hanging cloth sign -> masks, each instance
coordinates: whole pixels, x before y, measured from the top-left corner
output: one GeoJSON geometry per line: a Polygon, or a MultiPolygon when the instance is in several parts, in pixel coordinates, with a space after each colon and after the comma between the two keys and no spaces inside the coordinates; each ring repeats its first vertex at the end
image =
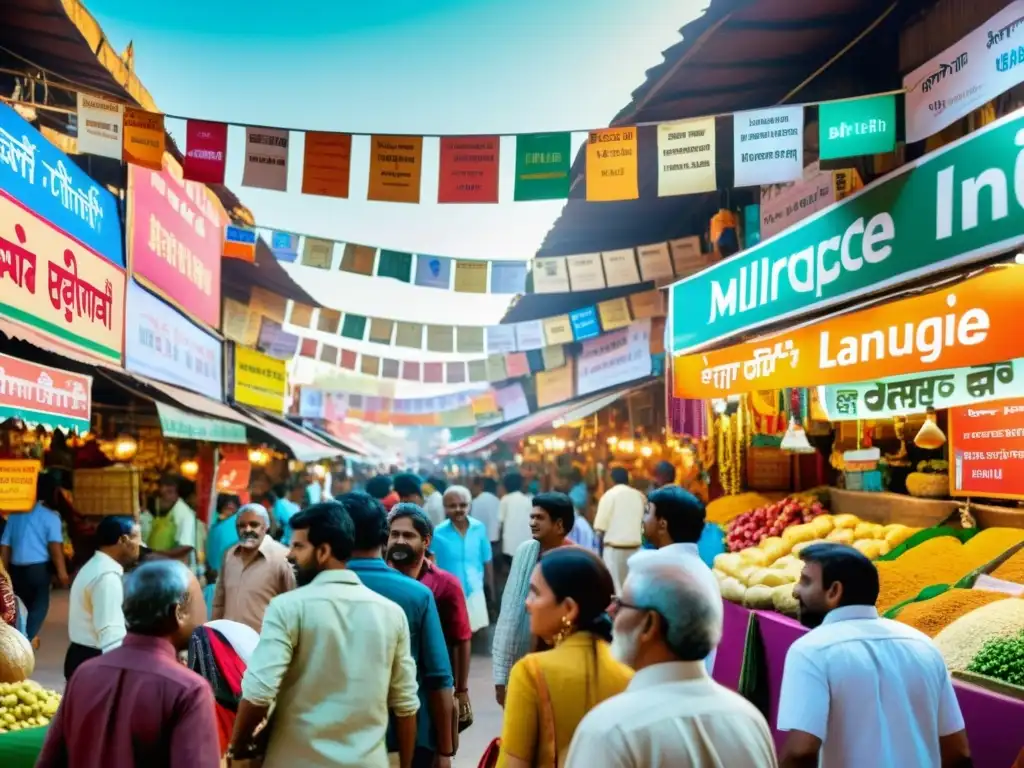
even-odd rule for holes
{"type": "Polygon", "coordinates": [[[247,127],[245,161],[242,180],[243,186],[286,192],[287,188],[289,141],[289,132],[285,130],[264,128],[247,127]]]}
{"type": "Polygon", "coordinates": [[[121,160],[123,155],[123,130],[124,106],[111,100],[79,93],[77,97],[78,107],[78,136],[77,143],[79,153],[96,155],[121,160]]]}
{"type": "Polygon", "coordinates": [[[422,137],[375,135],[371,137],[369,179],[367,200],[419,204],[422,163],[422,137]]]}
{"type": "Polygon", "coordinates": [[[801,179],[803,174],[803,106],[790,106],[740,112],[733,115],[734,131],[734,186],[738,187],[785,183],[801,179]]]}
{"type": "Polygon", "coordinates": [[[165,149],[166,135],[163,115],[125,106],[123,118],[123,135],[122,162],[141,166],[150,170],[161,171],[163,167],[163,156],[165,149]]]}
{"type": "Polygon", "coordinates": [[[304,136],[305,145],[304,149],[303,168],[302,193],[307,194],[343,198],[349,198],[352,138],[351,134],[323,132],[306,132],[304,136]]]}
{"type": "Polygon", "coordinates": [[[717,187],[716,176],[716,148],[715,117],[707,117],[678,122],[658,124],[657,130],[658,172],[658,196],[662,197],[714,191],[717,187]]]}
{"type": "Polygon", "coordinates": [[[225,177],[228,132],[226,124],[196,120],[188,120],[186,130],[186,154],[183,167],[183,174],[185,179],[207,184],[223,184],[225,177]]]}

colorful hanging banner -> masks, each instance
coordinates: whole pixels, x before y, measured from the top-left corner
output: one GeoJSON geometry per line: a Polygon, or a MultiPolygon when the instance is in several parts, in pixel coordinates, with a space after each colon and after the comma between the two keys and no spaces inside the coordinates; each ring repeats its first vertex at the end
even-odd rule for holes
{"type": "Polygon", "coordinates": [[[369,246],[347,243],[344,248],[340,269],[342,271],[369,276],[372,275],[377,255],[377,249],[369,246]]]}
{"type": "Polygon", "coordinates": [[[671,123],[665,123],[657,125],[658,177],[658,196],[662,197],[715,191],[717,187],[716,176],[716,128],[714,116],[671,123]]]}
{"type": "Polygon", "coordinates": [[[673,279],[674,273],[668,244],[667,242],[643,246],[636,249],[642,281],[659,281],[673,279]]]}
{"type": "Polygon", "coordinates": [[[367,317],[349,313],[345,313],[341,329],[341,334],[343,337],[357,340],[362,340],[365,336],[367,321],[367,317]]]}
{"type": "Polygon", "coordinates": [[[586,200],[591,201],[612,201],[637,199],[639,195],[637,149],[637,129],[633,127],[616,127],[589,132],[586,156],[586,200]]]}
{"type": "Polygon", "coordinates": [[[371,318],[369,327],[368,340],[372,342],[386,344],[391,344],[393,334],[395,325],[395,321],[379,318],[371,318]]]}
{"type": "Polygon", "coordinates": [[[305,132],[304,137],[305,145],[304,150],[302,187],[300,191],[304,194],[343,198],[349,198],[352,142],[352,135],[343,133],[317,132],[305,132]]]}
{"type": "Polygon", "coordinates": [[[322,332],[332,335],[339,333],[339,329],[341,325],[342,315],[341,311],[325,308],[320,308],[317,323],[317,329],[322,332]]]}
{"type": "Polygon", "coordinates": [[[520,351],[528,351],[543,348],[546,344],[544,336],[543,322],[539,320],[519,322],[514,325],[516,336],[516,348],[520,351]]]}
{"type": "Polygon", "coordinates": [[[333,262],[333,251],[334,243],[331,241],[307,237],[304,242],[301,260],[301,265],[323,269],[330,269],[333,262]]]}
{"type": "Polygon", "coordinates": [[[463,354],[480,353],[485,353],[485,329],[481,327],[467,327],[457,327],[457,344],[456,351],[463,354]]]}
{"type": "Polygon", "coordinates": [[[515,325],[497,325],[488,327],[486,331],[487,341],[487,350],[488,354],[501,354],[514,352],[516,348],[515,325]]]}
{"type": "Polygon", "coordinates": [[[225,258],[237,259],[251,263],[255,262],[256,252],[257,234],[255,230],[247,227],[232,224],[228,224],[225,228],[223,249],[222,254],[225,258]]]}
{"type": "Polygon", "coordinates": [[[542,359],[545,370],[549,370],[563,366],[565,364],[566,358],[563,345],[559,344],[546,346],[542,350],[542,359]]]}
{"type": "Polygon", "coordinates": [[[569,315],[560,315],[543,319],[544,334],[547,345],[559,345],[572,343],[574,341],[572,325],[569,315]]]}
{"type": "Polygon", "coordinates": [[[567,133],[556,133],[521,134],[516,137],[516,151],[514,201],[526,201],[564,199],[568,197],[570,186],[570,150],[571,134],[567,133]]]}
{"type": "Polygon", "coordinates": [[[539,372],[535,375],[537,407],[542,408],[571,400],[574,396],[574,370],[571,359],[563,367],[548,371],[539,372]]]}
{"type": "Polygon", "coordinates": [[[396,322],[395,346],[414,349],[421,349],[423,345],[423,324],[404,322],[396,322]]]}
{"type": "Polygon", "coordinates": [[[569,279],[573,292],[602,289],[606,287],[600,254],[584,254],[566,257],[569,279]]]}
{"type": "Polygon", "coordinates": [[[263,316],[261,323],[257,344],[258,349],[273,358],[289,361],[293,359],[297,353],[301,337],[284,331],[282,324],[263,316]]]}
{"type": "Polygon", "coordinates": [[[109,99],[77,93],[77,122],[78,128],[77,145],[78,153],[89,154],[121,160],[124,146],[123,133],[124,105],[109,99]]]}
{"type": "Polygon", "coordinates": [[[526,290],[526,284],[527,268],[525,263],[509,262],[497,262],[491,262],[490,290],[494,294],[523,294],[526,290]]]}
{"type": "Polygon", "coordinates": [[[388,277],[408,284],[411,280],[413,255],[409,253],[385,249],[380,249],[377,267],[377,277],[388,277]]]}
{"type": "Polygon", "coordinates": [[[637,284],[641,281],[634,250],[632,248],[619,250],[602,252],[601,256],[607,287],[614,287],[637,284]]]}
{"type": "Polygon", "coordinates": [[[784,183],[799,180],[803,173],[803,124],[804,118],[802,106],[786,106],[735,113],[733,117],[734,129],[734,187],[740,187],[784,183]]]}
{"type": "Polygon", "coordinates": [[[291,302],[291,312],[289,320],[291,324],[306,328],[310,327],[311,322],[314,309],[313,307],[296,302],[291,302]]]}
{"type": "Polygon", "coordinates": [[[584,342],[579,358],[576,362],[577,374],[576,396],[581,396],[650,376],[652,371],[651,352],[651,320],[643,320],[627,327],[584,342]]]}
{"type": "Polygon", "coordinates": [[[163,114],[149,112],[125,105],[123,117],[123,133],[122,162],[141,166],[148,169],[158,171],[162,169],[162,159],[165,151],[166,135],[163,114]]]}
{"type": "Polygon", "coordinates": [[[23,420],[31,429],[40,424],[49,430],[59,429],[67,432],[75,431],[80,435],[90,431],[92,377],[38,364],[7,355],[0,355],[0,375],[4,384],[0,389],[0,422],[15,418],[23,420]]]}
{"type": "Polygon", "coordinates": [[[632,320],[628,303],[625,297],[598,303],[597,307],[599,315],[601,327],[605,333],[614,330],[624,327],[630,324],[632,320]]]}
{"type": "Polygon", "coordinates": [[[369,138],[371,143],[369,177],[367,200],[408,203],[419,203],[422,165],[422,137],[406,136],[373,135],[369,138]]]}
{"type": "Polygon", "coordinates": [[[274,256],[278,261],[288,263],[294,263],[298,257],[299,236],[291,233],[274,231],[272,234],[271,241],[271,249],[274,256]]]}
{"type": "Polygon", "coordinates": [[[570,291],[569,276],[566,257],[554,257],[550,258],[537,258],[533,260],[531,273],[533,278],[533,293],[561,293],[570,291]]]}
{"type": "Polygon", "coordinates": [[[836,159],[892,152],[896,144],[896,95],[887,95],[865,98],[828,102],[820,105],[818,114],[819,132],[819,154],[821,160],[836,159]]]}
{"type": "Polygon", "coordinates": [[[256,127],[247,127],[245,131],[246,139],[245,160],[242,179],[242,186],[286,192],[287,188],[289,144],[289,134],[287,130],[256,127]]]}
{"type": "Polygon", "coordinates": [[[449,353],[454,352],[454,339],[455,329],[451,326],[427,325],[426,342],[427,350],[432,352],[449,353]]]}
{"type": "Polygon", "coordinates": [[[197,120],[188,120],[186,128],[186,151],[183,170],[185,179],[207,184],[223,184],[225,177],[228,133],[227,124],[197,120]]]}
{"type": "Polygon", "coordinates": [[[496,136],[460,136],[440,139],[438,203],[498,203],[500,137],[496,136]]]}
{"type": "Polygon", "coordinates": [[[488,262],[459,260],[455,262],[454,290],[457,292],[483,294],[487,293],[488,262]]]}
{"type": "Polygon", "coordinates": [[[574,341],[581,341],[599,336],[601,332],[596,307],[590,306],[583,308],[571,311],[569,317],[574,341]]]}
{"type": "Polygon", "coordinates": [[[446,257],[417,255],[415,285],[443,289],[449,289],[451,282],[451,270],[452,260],[446,257]]]}

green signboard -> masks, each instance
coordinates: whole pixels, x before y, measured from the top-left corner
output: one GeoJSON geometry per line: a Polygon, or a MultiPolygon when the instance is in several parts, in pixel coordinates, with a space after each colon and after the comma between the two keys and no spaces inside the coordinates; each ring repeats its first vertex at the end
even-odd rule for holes
{"type": "Polygon", "coordinates": [[[827,160],[889,152],[894,149],[896,141],[896,103],[894,95],[822,103],[819,108],[819,130],[820,160],[827,160]]]}
{"type": "Polygon", "coordinates": [[[805,317],[822,309],[945,270],[992,257],[1024,243],[1024,132],[1024,110],[1019,110],[878,180],[858,192],[786,230],[671,287],[671,347],[674,354],[696,351],[713,343],[779,321],[805,317]]]}
{"type": "Polygon", "coordinates": [[[569,133],[551,133],[549,134],[521,134],[516,137],[516,151],[514,197],[514,201],[525,201],[559,199],[567,199],[570,188],[570,143],[571,137],[569,133]]]}
{"type": "Polygon", "coordinates": [[[242,424],[202,416],[183,411],[166,404],[156,403],[163,436],[170,438],[194,440],[218,443],[246,444],[246,427],[242,424]]]}

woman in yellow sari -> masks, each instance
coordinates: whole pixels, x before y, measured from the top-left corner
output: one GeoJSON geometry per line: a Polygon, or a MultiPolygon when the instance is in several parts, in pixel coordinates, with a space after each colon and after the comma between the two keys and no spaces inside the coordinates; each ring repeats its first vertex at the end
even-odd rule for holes
{"type": "Polygon", "coordinates": [[[542,557],[532,574],[526,608],[529,613],[532,633],[554,647],[550,650],[525,656],[512,668],[507,690],[498,768],[554,768],[565,763],[565,757],[577,726],[590,709],[625,689],[634,672],[612,658],[609,645],[612,623],[606,611],[614,595],[612,577],[600,558],[590,551],[574,546],[550,551],[542,557]]]}

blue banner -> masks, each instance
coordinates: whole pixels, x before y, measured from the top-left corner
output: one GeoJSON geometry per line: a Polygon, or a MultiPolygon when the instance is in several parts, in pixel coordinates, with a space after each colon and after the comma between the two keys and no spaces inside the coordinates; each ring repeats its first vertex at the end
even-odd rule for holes
{"type": "Polygon", "coordinates": [[[297,260],[298,250],[299,236],[291,233],[274,231],[272,235],[272,252],[276,259],[283,262],[292,263],[297,260]]]}
{"type": "Polygon", "coordinates": [[[598,318],[598,314],[595,305],[583,308],[570,312],[570,318],[574,339],[577,341],[581,341],[599,336],[601,332],[598,318]]]}
{"type": "Polygon", "coordinates": [[[434,256],[419,254],[416,260],[416,266],[415,285],[445,289],[449,289],[451,285],[451,259],[446,257],[434,256]]]}

